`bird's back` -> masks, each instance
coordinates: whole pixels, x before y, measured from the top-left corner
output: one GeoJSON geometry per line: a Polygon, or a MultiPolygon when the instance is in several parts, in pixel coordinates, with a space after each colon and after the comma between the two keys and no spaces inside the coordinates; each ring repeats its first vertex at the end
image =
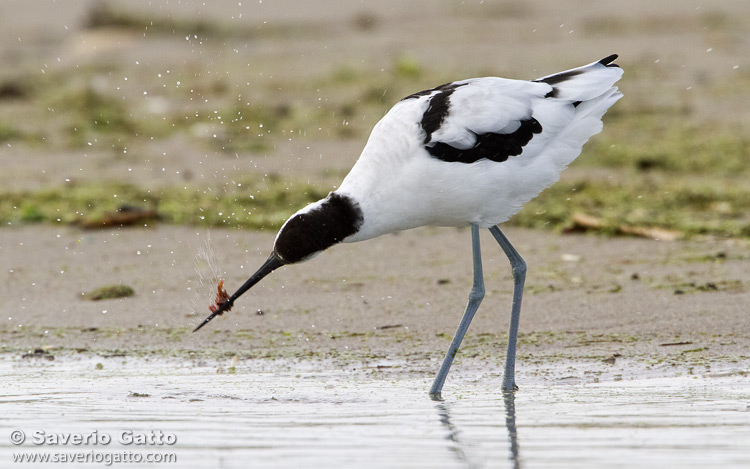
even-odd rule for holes
{"type": "Polygon", "coordinates": [[[560,172],[578,156],[584,143],[602,129],[602,114],[622,96],[613,85],[622,76],[622,70],[611,62],[617,57],[611,56],[598,62],[532,81],[512,80],[492,77],[478,78],[455,82],[408,96],[394,106],[375,127],[360,157],[337,191],[352,198],[362,210],[364,221],[359,231],[346,240],[358,241],[390,232],[426,225],[459,226],[471,223],[486,227],[504,222],[526,203],[559,178],[560,172]]]}

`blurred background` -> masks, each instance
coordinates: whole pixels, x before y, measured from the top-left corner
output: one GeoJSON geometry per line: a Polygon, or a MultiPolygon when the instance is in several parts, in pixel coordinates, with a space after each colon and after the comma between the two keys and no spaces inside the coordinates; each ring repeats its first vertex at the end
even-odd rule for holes
{"type": "Polygon", "coordinates": [[[146,219],[157,214],[162,223],[272,229],[308,200],[316,200],[334,188],[356,159],[373,125],[402,96],[452,80],[487,75],[531,79],[617,54],[626,73],[619,85],[625,96],[605,117],[605,131],[590,142],[560,182],[529,205],[509,223],[558,230],[584,228],[617,234],[625,226],[667,229],[667,236],[750,237],[749,135],[750,75],[750,3],[743,1],[478,1],[282,1],[260,0],[103,1],[4,0],[0,6],[0,220],[6,227],[37,223],[100,226],[122,205],[146,219]]]}

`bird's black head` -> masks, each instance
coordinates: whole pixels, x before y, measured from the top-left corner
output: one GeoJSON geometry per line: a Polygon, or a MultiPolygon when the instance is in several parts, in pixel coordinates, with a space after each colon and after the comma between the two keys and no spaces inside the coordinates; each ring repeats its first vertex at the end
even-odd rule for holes
{"type": "Polygon", "coordinates": [[[284,225],[277,236],[274,246],[274,252],[286,263],[295,263],[307,260],[322,251],[342,241],[359,230],[363,222],[363,216],[362,211],[358,204],[350,197],[332,192],[326,198],[308,206],[291,217],[284,225]]]}
{"type": "Polygon", "coordinates": [[[263,265],[224,303],[193,330],[198,330],[217,316],[230,309],[236,299],[273,271],[283,265],[301,262],[308,260],[320,252],[340,242],[358,231],[363,222],[362,210],[356,202],[348,196],[332,192],[325,198],[304,208],[295,214],[283,225],[276,238],[273,251],[263,265]]]}

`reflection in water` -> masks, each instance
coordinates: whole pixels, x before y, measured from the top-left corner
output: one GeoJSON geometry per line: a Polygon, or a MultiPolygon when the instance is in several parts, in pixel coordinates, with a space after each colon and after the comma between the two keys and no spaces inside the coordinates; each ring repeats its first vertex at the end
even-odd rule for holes
{"type": "MultiPolygon", "coordinates": [[[[447,431],[446,439],[454,443],[451,449],[455,452],[457,459],[466,465],[465,467],[472,468],[482,467],[472,459],[467,448],[467,444],[460,439],[461,432],[451,418],[451,404],[444,402],[440,394],[431,396],[432,400],[437,402],[436,406],[441,423],[447,431]]],[[[515,392],[511,391],[503,391],[503,398],[505,410],[505,425],[508,433],[509,451],[508,459],[510,460],[514,469],[522,468],[519,452],[518,437],[516,425],[515,404],[515,392]]]]}
{"type": "MultiPolygon", "coordinates": [[[[35,362],[0,353],[0,455],[0,467],[7,467],[16,451],[57,451],[56,447],[38,448],[29,441],[16,447],[8,437],[14,431],[32,432],[39,429],[68,434],[87,434],[95,430],[114,437],[106,451],[134,450],[116,442],[121,431],[151,432],[157,430],[177,436],[177,445],[158,449],[176,453],[179,462],[169,468],[222,467],[227,469],[253,467],[295,468],[308,467],[380,469],[384,467],[424,467],[446,469],[490,467],[611,467],[614,461],[626,461],[631,467],[671,467],[703,469],[707,467],[750,468],[750,431],[748,378],[744,368],[735,374],[643,379],[582,385],[525,385],[518,404],[522,417],[516,418],[514,393],[499,395],[497,388],[477,380],[451,381],[463,392],[447,401],[424,399],[428,378],[401,372],[374,375],[369,371],[333,370],[330,363],[317,364],[256,360],[238,364],[236,373],[216,374],[216,362],[186,364],[182,358],[171,360],[63,356],[53,361],[35,362]],[[523,436],[524,453],[520,456],[519,431],[523,436]]],[[[77,451],[106,449],[83,445],[77,451]]]]}
{"type": "Polygon", "coordinates": [[[513,468],[520,468],[521,466],[519,451],[518,438],[516,426],[515,401],[515,391],[503,391],[503,398],[505,407],[506,423],[506,427],[508,432],[509,448],[510,453],[509,458],[513,463],[513,468]]]}
{"type": "Polygon", "coordinates": [[[447,429],[448,433],[446,438],[454,443],[451,448],[455,453],[458,460],[466,464],[466,467],[471,468],[481,467],[473,462],[472,462],[464,449],[464,445],[460,439],[460,432],[452,422],[448,404],[442,402],[440,397],[431,396],[433,400],[438,401],[437,408],[441,424],[447,429]]]}

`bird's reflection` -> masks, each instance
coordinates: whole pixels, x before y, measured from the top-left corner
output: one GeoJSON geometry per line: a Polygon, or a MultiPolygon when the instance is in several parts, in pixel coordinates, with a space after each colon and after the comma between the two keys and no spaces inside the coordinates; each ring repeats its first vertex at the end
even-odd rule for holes
{"type": "MultiPolygon", "coordinates": [[[[466,467],[471,468],[481,467],[481,465],[471,460],[470,456],[465,449],[466,445],[461,439],[461,431],[453,422],[451,418],[451,411],[452,403],[445,402],[439,394],[431,396],[432,400],[436,402],[436,406],[441,423],[447,431],[447,439],[451,440],[454,444],[453,449],[458,459],[466,464],[466,467]]],[[[516,423],[515,400],[515,393],[512,391],[503,391],[503,399],[505,411],[505,425],[507,430],[509,446],[509,454],[508,458],[511,462],[514,469],[519,469],[523,466],[521,464],[516,423]]]]}
{"type": "Polygon", "coordinates": [[[439,395],[432,395],[431,397],[433,400],[438,402],[437,409],[441,424],[445,427],[448,432],[446,438],[452,441],[454,444],[451,449],[455,452],[456,456],[461,462],[465,463],[467,468],[477,468],[481,466],[472,461],[464,449],[464,445],[460,438],[460,432],[452,422],[449,408],[449,404],[445,403],[439,395]]]}
{"type": "Polygon", "coordinates": [[[519,451],[518,438],[516,423],[515,400],[515,391],[504,390],[503,393],[503,397],[505,409],[506,423],[506,428],[508,432],[509,450],[509,459],[513,462],[513,467],[517,469],[521,467],[519,451]]]}

